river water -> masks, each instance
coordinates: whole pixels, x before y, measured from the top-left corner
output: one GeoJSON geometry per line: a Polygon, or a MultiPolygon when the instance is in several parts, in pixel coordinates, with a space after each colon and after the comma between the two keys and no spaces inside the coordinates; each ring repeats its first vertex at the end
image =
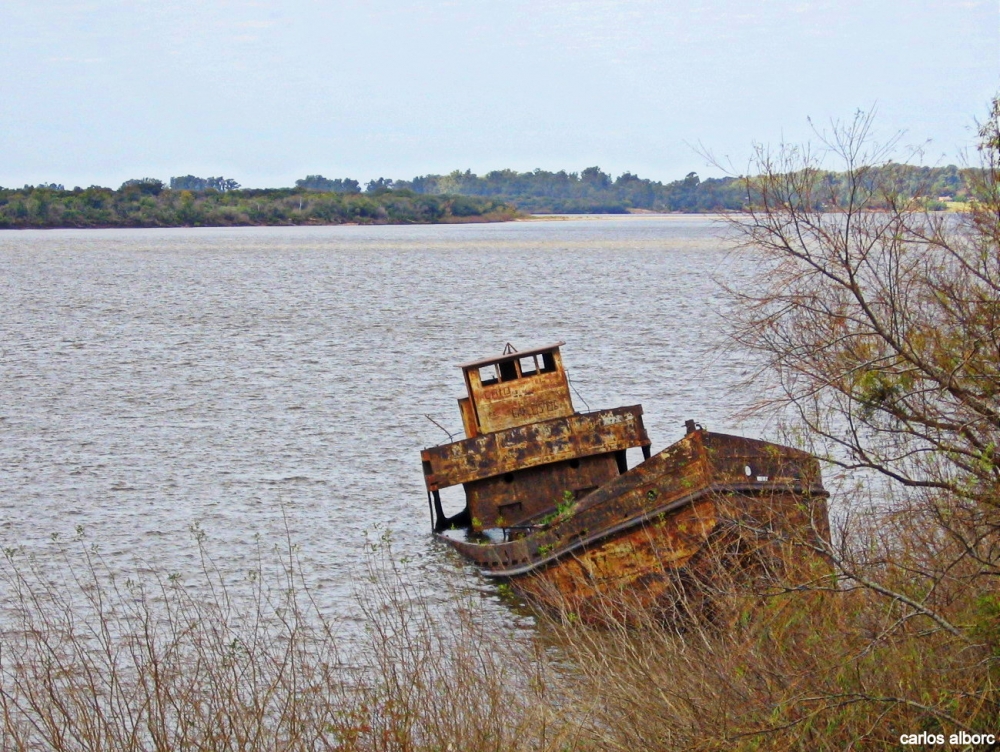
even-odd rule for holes
{"type": "Polygon", "coordinates": [[[409,578],[431,581],[442,573],[471,587],[489,588],[431,536],[418,450],[448,438],[425,414],[459,435],[460,362],[499,353],[508,341],[521,349],[565,339],[564,355],[578,410],[642,403],[654,452],[681,437],[685,418],[693,418],[714,430],[760,434],[732,418],[748,397],[736,386],[748,370],[744,357],[726,346],[724,304],[715,278],[731,280],[746,270],[726,249],[720,226],[705,217],[627,217],[481,225],[3,232],[0,245],[0,544],[44,552],[51,535],[71,536],[80,525],[109,562],[183,574],[197,562],[190,528],[200,525],[222,574],[245,572],[261,542],[282,544],[287,532],[323,608],[350,610],[367,536],[389,530],[409,578]]]}

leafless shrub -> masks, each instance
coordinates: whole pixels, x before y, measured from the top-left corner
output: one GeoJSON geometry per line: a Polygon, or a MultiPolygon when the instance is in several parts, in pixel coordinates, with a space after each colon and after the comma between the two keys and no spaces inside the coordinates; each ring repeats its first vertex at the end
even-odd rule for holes
{"type": "Polygon", "coordinates": [[[757,410],[780,417],[803,442],[859,482],[838,492],[833,534],[792,541],[786,532],[734,513],[732,519],[765,546],[772,545],[782,555],[752,563],[749,576],[723,535],[705,547],[696,588],[677,585],[675,618],[664,622],[643,613],[594,627],[566,612],[552,622],[551,633],[576,670],[566,679],[579,698],[602,696],[587,727],[587,743],[601,749],[860,749],[897,747],[904,733],[996,732],[1000,718],[1000,457],[1000,190],[1000,100],[981,129],[982,170],[972,172],[977,200],[966,215],[926,213],[921,197],[902,194],[887,168],[891,151],[870,143],[871,118],[862,114],[824,139],[822,151],[843,159],[848,191],[824,181],[819,152],[805,148],[761,149],[746,184],[750,209],[729,219],[761,273],[733,293],[735,340],[760,358],[761,370],[753,379],[770,383],[757,410]],[[814,550],[813,563],[789,569],[781,564],[795,543],[814,550]]]}
{"type": "MultiPolygon", "coordinates": [[[[760,149],[746,186],[749,210],[728,219],[760,274],[731,292],[735,302],[734,338],[761,359],[761,377],[771,385],[756,409],[787,421],[812,449],[848,473],[861,472],[881,478],[871,504],[863,493],[840,494],[838,524],[830,542],[817,545],[831,572],[805,584],[775,582],[775,592],[752,610],[749,593],[734,592],[730,610],[745,611],[732,635],[683,644],[735,692],[728,697],[732,733],[713,737],[721,747],[744,738],[750,747],[842,748],[859,741],[898,744],[899,734],[929,729],[990,730],[998,718],[997,672],[1000,601],[1000,235],[998,100],[981,132],[982,170],[974,171],[977,199],[967,214],[927,213],[919,196],[905,195],[893,181],[889,148],[872,144],[867,114],[832,129],[819,151],[804,148],[760,149]],[[847,192],[825,180],[820,157],[839,157],[846,176],[847,192]],[[718,647],[739,658],[727,668],[718,647]]],[[[703,673],[684,695],[705,698],[699,686],[713,678],[703,673]]],[[[711,729],[700,727],[694,738],[713,740],[711,729]]],[[[714,706],[701,702],[698,717],[705,717],[714,706]]]]}

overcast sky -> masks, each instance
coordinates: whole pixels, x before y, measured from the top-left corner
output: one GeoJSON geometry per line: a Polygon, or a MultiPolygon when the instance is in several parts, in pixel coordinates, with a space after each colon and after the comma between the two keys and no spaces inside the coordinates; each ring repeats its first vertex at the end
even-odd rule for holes
{"type": "Polygon", "coordinates": [[[668,182],[695,170],[704,177],[723,174],[698,153],[698,145],[744,169],[752,144],[809,139],[808,117],[821,124],[877,105],[877,128],[884,137],[905,129],[905,144],[925,144],[926,164],[957,162],[1000,84],[1000,2],[996,0],[631,0],[355,0],[0,0],[0,186],[46,183],[118,185],[129,177],[229,176],[248,187],[286,186],[309,173],[366,180],[381,176],[397,179],[467,168],[481,174],[496,168],[571,170],[597,165],[616,176],[625,171],[668,182]]]}

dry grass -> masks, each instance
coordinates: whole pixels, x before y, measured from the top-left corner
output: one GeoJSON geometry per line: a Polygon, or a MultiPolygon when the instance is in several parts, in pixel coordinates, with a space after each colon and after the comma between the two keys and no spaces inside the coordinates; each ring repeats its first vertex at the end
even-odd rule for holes
{"type": "MultiPolygon", "coordinates": [[[[833,546],[827,546],[810,571],[797,570],[790,580],[762,568],[751,578],[730,578],[719,568],[709,585],[711,609],[690,608],[685,619],[668,624],[634,616],[629,626],[592,628],[565,618],[554,627],[554,639],[572,659],[574,691],[578,697],[599,696],[604,699],[589,729],[588,744],[604,750],[667,749],[828,750],[898,748],[901,734],[928,731],[948,735],[959,731],[995,733],[1000,729],[1000,516],[995,509],[925,497],[889,511],[877,509],[844,521],[833,546]]],[[[728,554],[718,549],[711,553],[723,562],[728,554]]]]}
{"type": "MultiPolygon", "coordinates": [[[[700,601],[670,623],[633,612],[628,619],[587,626],[568,613],[542,616],[539,629],[520,638],[498,632],[474,600],[454,593],[450,609],[433,604],[384,544],[373,553],[357,605],[364,614],[367,639],[348,648],[337,641],[337,628],[315,607],[288,543],[268,555],[238,588],[227,588],[199,541],[202,565],[198,576],[180,579],[151,572],[123,580],[83,540],[57,545],[72,581],[56,583],[23,552],[8,551],[3,568],[5,602],[0,661],[0,718],[3,750],[421,750],[860,749],[895,748],[902,733],[1000,730],[997,689],[1000,631],[997,565],[1000,542],[994,517],[976,507],[949,505],[947,513],[927,499],[919,506],[847,521],[838,546],[806,585],[785,586],[777,574],[762,569],[752,580],[715,577],[709,617],[700,601]]],[[[609,612],[620,616],[623,602],[608,602],[609,612]]]]}
{"type": "Polygon", "coordinates": [[[93,546],[79,540],[46,553],[58,556],[59,574],[72,579],[58,582],[27,553],[8,549],[3,573],[6,604],[0,670],[4,749],[142,750],[310,748],[337,719],[320,696],[326,689],[335,688],[336,646],[327,625],[313,613],[292,567],[284,567],[281,581],[265,583],[263,562],[233,594],[201,548],[201,570],[190,585],[177,576],[154,572],[126,577],[112,570],[93,546]]]}
{"type": "Polygon", "coordinates": [[[200,572],[184,578],[149,571],[127,577],[114,571],[94,548],[81,539],[63,545],[55,541],[45,557],[50,569],[71,580],[56,579],[25,551],[6,550],[0,586],[6,600],[0,642],[0,748],[8,750],[322,750],[564,749],[560,723],[553,723],[547,670],[533,640],[508,640],[488,630],[473,601],[455,594],[451,612],[429,604],[426,594],[405,581],[387,547],[373,552],[358,603],[365,616],[366,641],[353,640],[347,650],[337,642],[338,625],[321,614],[301,577],[291,544],[262,556],[245,581],[229,587],[207,554],[204,538],[199,534],[200,572]]]}

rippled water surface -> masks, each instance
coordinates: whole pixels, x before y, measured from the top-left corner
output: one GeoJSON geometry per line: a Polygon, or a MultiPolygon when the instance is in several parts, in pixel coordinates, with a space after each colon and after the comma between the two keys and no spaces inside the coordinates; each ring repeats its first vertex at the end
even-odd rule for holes
{"type": "Polygon", "coordinates": [[[191,525],[201,524],[220,569],[239,573],[253,557],[254,539],[281,541],[287,527],[320,597],[331,608],[348,608],[366,531],[388,527],[415,577],[430,577],[441,567],[474,585],[477,575],[454,565],[453,554],[431,538],[418,450],[448,439],[426,413],[456,434],[462,429],[456,402],[463,390],[457,363],[500,352],[508,340],[520,349],[565,339],[564,356],[580,409],[642,403],[654,451],[681,437],[683,420],[691,417],[716,430],[746,430],[731,423],[742,396],[733,388],[747,368],[739,355],[724,351],[724,321],[715,276],[730,279],[741,271],[710,219],[670,217],[574,220],[487,225],[12,232],[0,233],[0,543],[37,547],[53,533],[70,534],[80,524],[110,559],[141,560],[165,571],[182,571],[192,563],[191,525]]]}

